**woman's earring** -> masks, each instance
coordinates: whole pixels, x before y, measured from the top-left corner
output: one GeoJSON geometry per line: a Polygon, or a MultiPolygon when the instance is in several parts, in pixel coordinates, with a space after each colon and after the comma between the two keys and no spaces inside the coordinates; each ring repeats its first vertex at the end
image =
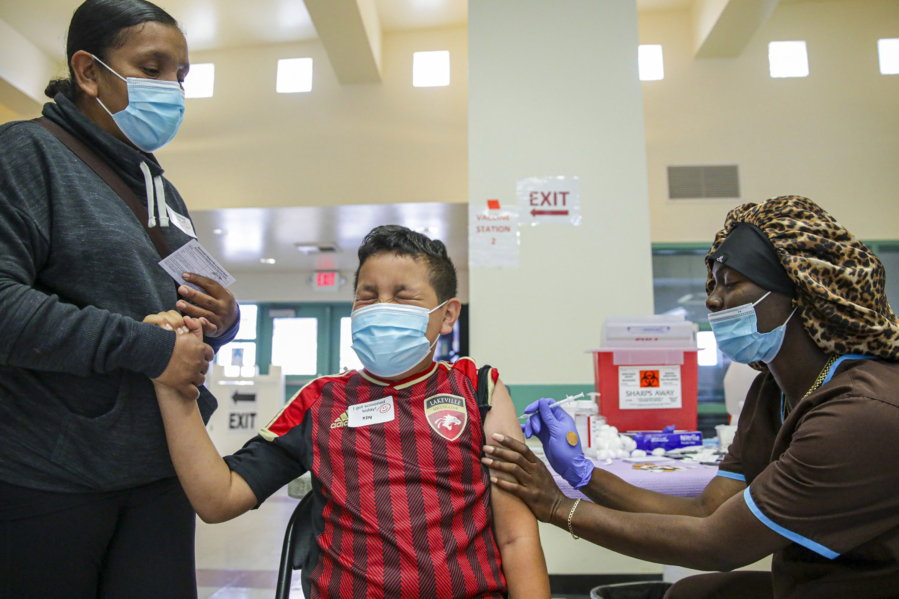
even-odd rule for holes
{"type": "Polygon", "coordinates": [[[792,308],[796,309],[798,306],[798,302],[794,297],[791,301],[791,304],[792,308]]]}

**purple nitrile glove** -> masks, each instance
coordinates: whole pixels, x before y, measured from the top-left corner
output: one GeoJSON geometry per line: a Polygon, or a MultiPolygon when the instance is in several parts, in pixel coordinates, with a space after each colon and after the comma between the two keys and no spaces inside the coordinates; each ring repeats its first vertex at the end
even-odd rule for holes
{"type": "Polygon", "coordinates": [[[527,438],[536,435],[543,445],[545,454],[552,468],[568,482],[573,488],[578,489],[590,481],[594,467],[593,463],[584,456],[573,418],[560,407],[550,408],[553,399],[543,398],[526,407],[525,412],[533,414],[521,428],[527,438]],[[567,435],[572,431],[578,440],[574,446],[569,443],[567,435]]]}

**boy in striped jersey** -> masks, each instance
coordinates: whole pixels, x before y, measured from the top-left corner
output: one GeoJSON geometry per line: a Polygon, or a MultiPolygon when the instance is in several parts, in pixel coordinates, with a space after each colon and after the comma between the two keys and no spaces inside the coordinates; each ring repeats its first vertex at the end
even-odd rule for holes
{"type": "MultiPolygon", "coordinates": [[[[162,386],[156,386],[172,458],[190,501],[204,522],[222,522],[257,506],[286,483],[307,471],[312,472],[313,504],[311,523],[315,541],[301,573],[306,597],[510,597],[549,598],[548,578],[535,518],[523,502],[489,483],[491,472],[480,464],[481,447],[494,432],[523,440],[511,399],[495,370],[486,373],[487,404],[478,406],[478,367],[467,357],[454,364],[432,362],[437,336],[451,331],[462,307],[456,296],[456,273],[443,243],[393,224],[372,230],[360,248],[353,316],[353,347],[366,369],[317,379],[299,391],[263,431],[234,455],[221,459],[208,437],[195,403],[162,386]]],[[[184,319],[194,335],[200,329],[189,319],[184,319]]]]}

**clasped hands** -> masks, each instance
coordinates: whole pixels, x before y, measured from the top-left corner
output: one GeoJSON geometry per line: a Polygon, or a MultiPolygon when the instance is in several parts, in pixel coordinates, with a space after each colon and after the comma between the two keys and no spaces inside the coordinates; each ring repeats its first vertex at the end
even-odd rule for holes
{"type": "Polygon", "coordinates": [[[214,350],[203,341],[204,337],[216,337],[228,330],[235,324],[239,313],[234,295],[214,280],[192,273],[185,273],[182,278],[202,288],[204,293],[184,285],[179,287],[178,293],[191,301],[179,300],[176,305],[182,312],[172,310],[148,316],[143,321],[177,333],[174,350],[166,368],[160,376],[154,379],[154,383],[170,387],[187,399],[196,400],[199,395],[199,387],[205,383],[205,376],[214,357],[214,350]]]}

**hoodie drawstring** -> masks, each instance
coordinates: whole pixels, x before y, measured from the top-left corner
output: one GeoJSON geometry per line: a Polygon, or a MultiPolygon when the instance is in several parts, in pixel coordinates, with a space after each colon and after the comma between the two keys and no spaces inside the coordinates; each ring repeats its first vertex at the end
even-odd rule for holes
{"type": "Polygon", "coordinates": [[[163,181],[161,176],[157,176],[154,180],[155,184],[157,204],[159,215],[160,227],[169,227],[169,218],[167,212],[167,205],[166,201],[163,181]]]}
{"type": "Polygon", "coordinates": [[[169,218],[167,212],[167,206],[164,189],[164,184],[161,176],[153,177],[146,163],[140,162],[140,168],[145,180],[147,203],[147,210],[149,217],[147,228],[155,227],[157,223],[156,213],[158,200],[159,223],[161,227],[169,227],[169,218]],[[155,184],[155,197],[154,194],[154,182],[155,184]]]}

